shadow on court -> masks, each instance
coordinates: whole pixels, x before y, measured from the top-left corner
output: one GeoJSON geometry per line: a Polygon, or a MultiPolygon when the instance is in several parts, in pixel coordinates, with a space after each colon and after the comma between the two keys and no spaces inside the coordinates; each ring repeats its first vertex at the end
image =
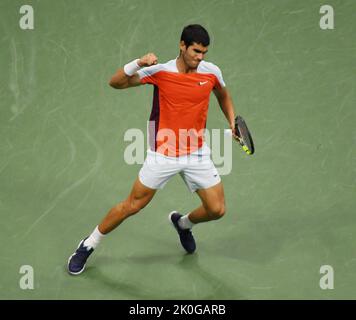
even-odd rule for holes
{"type": "Polygon", "coordinates": [[[95,262],[95,266],[88,266],[85,275],[86,281],[92,281],[97,283],[111,291],[131,299],[160,299],[164,298],[175,299],[183,299],[198,295],[196,298],[208,300],[213,299],[245,299],[241,294],[236,292],[236,289],[227,284],[223,276],[224,270],[216,270],[216,273],[208,271],[206,267],[203,267],[198,254],[196,253],[192,255],[186,254],[182,256],[175,254],[135,255],[123,258],[118,258],[106,256],[98,256],[95,262]],[[184,283],[188,279],[194,279],[194,282],[198,283],[196,287],[197,292],[190,292],[186,294],[180,290],[175,290],[175,281],[181,281],[184,283]],[[156,282],[154,287],[150,287],[146,282],[140,283],[135,273],[130,277],[124,276],[126,270],[134,269],[137,267],[141,270],[143,278],[153,278],[156,282]],[[111,272],[106,272],[105,268],[108,264],[112,266],[117,265],[117,274],[124,272],[121,276],[116,276],[111,272]],[[201,287],[208,287],[209,290],[200,291],[201,287]],[[156,266],[154,273],[150,268],[152,265],[156,266]],[[176,272],[170,273],[173,265],[176,272]],[[158,269],[160,275],[157,276],[158,269]]]}

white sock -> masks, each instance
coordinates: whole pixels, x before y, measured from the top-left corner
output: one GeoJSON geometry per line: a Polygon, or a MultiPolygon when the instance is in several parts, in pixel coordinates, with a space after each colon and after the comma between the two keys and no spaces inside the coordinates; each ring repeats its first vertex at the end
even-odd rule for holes
{"type": "Polygon", "coordinates": [[[96,227],[89,237],[84,241],[84,246],[88,247],[92,247],[94,249],[96,248],[105,235],[100,232],[98,228],[98,226],[96,226],[96,227]]]}
{"type": "Polygon", "coordinates": [[[179,227],[181,227],[183,229],[191,229],[194,225],[195,224],[191,222],[188,217],[188,214],[184,216],[179,219],[178,222],[179,227]]]}

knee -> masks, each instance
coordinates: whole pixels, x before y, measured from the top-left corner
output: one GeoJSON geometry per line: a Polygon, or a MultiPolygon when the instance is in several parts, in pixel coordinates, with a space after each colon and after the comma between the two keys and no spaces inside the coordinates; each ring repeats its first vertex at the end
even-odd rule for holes
{"type": "Polygon", "coordinates": [[[209,214],[212,219],[216,220],[222,218],[225,214],[225,205],[223,204],[215,206],[209,210],[208,211],[209,214]]]}
{"type": "Polygon", "coordinates": [[[147,203],[141,200],[133,199],[128,199],[127,204],[128,208],[127,212],[128,210],[129,215],[135,214],[142,210],[147,204],[147,203]]]}
{"type": "Polygon", "coordinates": [[[145,206],[139,201],[135,199],[131,199],[129,198],[124,201],[120,203],[113,208],[112,207],[112,212],[115,214],[121,215],[125,217],[128,217],[137,213],[145,206]]]}

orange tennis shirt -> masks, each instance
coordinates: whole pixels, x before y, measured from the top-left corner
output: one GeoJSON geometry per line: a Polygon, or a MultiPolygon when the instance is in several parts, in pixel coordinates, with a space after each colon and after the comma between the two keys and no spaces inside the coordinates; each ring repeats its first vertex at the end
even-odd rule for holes
{"type": "Polygon", "coordinates": [[[141,83],[154,85],[153,100],[152,108],[149,125],[149,142],[151,150],[169,156],[177,157],[189,154],[197,150],[203,146],[204,140],[204,132],[206,125],[210,93],[215,88],[226,87],[220,69],[212,63],[201,61],[197,68],[197,72],[186,74],[177,72],[176,59],[173,59],[164,64],[159,64],[144,68],[138,71],[141,83]]]}

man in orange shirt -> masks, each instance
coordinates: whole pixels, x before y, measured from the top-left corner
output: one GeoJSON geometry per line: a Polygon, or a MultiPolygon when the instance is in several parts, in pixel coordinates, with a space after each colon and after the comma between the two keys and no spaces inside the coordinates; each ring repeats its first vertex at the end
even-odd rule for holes
{"type": "MultiPolygon", "coordinates": [[[[210,157],[210,148],[205,144],[203,136],[206,123],[210,93],[213,91],[228,122],[229,127],[234,131],[234,124],[235,114],[232,100],[226,88],[220,69],[212,63],[204,61],[204,57],[208,50],[210,39],[207,31],[201,25],[189,25],[183,29],[179,46],[180,56],[163,64],[158,64],[158,60],[155,54],[149,53],[127,64],[116,72],[110,80],[110,84],[113,88],[122,89],[138,86],[144,84],[152,84],[154,87],[152,111],[150,117],[149,137],[150,145],[145,162],[142,167],[129,195],[126,199],[113,207],[102,221],[91,234],[80,242],[78,247],[68,260],[68,270],[70,274],[77,275],[84,271],[87,259],[97,246],[104,236],[121,224],[126,218],[137,213],[147,205],[153,197],[158,189],[162,189],[171,177],[179,173],[191,192],[196,192],[202,201],[202,205],[184,216],[175,211],[169,213],[169,220],[173,225],[178,233],[183,248],[189,253],[194,253],[196,246],[191,230],[195,224],[221,218],[225,212],[225,204],[223,186],[218,173],[210,157]]],[[[234,132],[233,137],[238,139],[234,132]]]]}

